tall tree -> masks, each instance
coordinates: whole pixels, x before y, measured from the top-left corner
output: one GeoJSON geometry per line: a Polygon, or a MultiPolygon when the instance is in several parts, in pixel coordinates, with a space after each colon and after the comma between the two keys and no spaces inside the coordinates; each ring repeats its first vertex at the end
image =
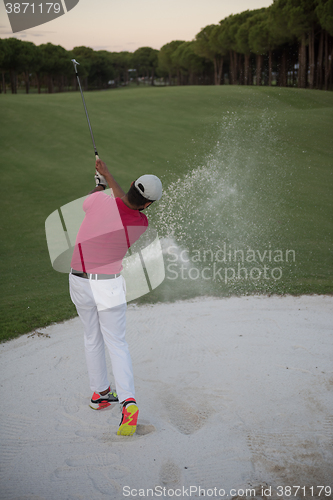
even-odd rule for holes
{"type": "Polygon", "coordinates": [[[242,60],[242,54],[238,52],[238,45],[237,34],[240,27],[249,17],[253,16],[253,11],[248,10],[238,14],[229,16],[220,22],[221,28],[218,36],[218,40],[221,50],[228,51],[230,60],[229,63],[229,82],[232,84],[243,83],[244,79],[244,75],[242,69],[241,58],[242,60]]]}
{"type": "Polygon", "coordinates": [[[196,35],[195,39],[194,50],[196,54],[207,59],[208,61],[212,61],[214,65],[214,81],[215,85],[220,85],[223,66],[223,60],[224,48],[221,49],[221,45],[217,42],[218,36],[218,31],[220,27],[217,25],[209,25],[204,28],[196,35]]]}
{"type": "Polygon", "coordinates": [[[152,85],[154,85],[154,77],[156,69],[158,65],[158,51],[149,47],[141,47],[134,52],[132,58],[133,64],[137,70],[137,76],[151,76],[152,80],[152,85]]]}
{"type": "Polygon", "coordinates": [[[320,88],[322,84],[322,77],[323,59],[324,61],[325,74],[324,79],[324,86],[325,90],[328,90],[329,79],[332,79],[332,70],[333,48],[333,42],[332,38],[333,34],[333,0],[318,0],[318,5],[316,9],[316,13],[320,24],[322,28],[318,54],[318,60],[317,83],[320,88]],[[324,52],[324,45],[325,47],[325,55],[324,52]]]}
{"type": "Polygon", "coordinates": [[[317,0],[275,0],[275,7],[282,17],[286,28],[299,40],[299,53],[298,62],[299,66],[298,75],[298,87],[305,88],[307,84],[307,46],[309,43],[309,84],[311,88],[313,87],[315,63],[314,60],[314,30],[317,19],[315,9],[317,5],[317,0]]]}
{"type": "Polygon", "coordinates": [[[36,57],[35,61],[34,62],[34,72],[36,76],[37,86],[38,91],[39,95],[41,93],[42,83],[43,78],[45,74],[45,72],[44,57],[45,53],[42,46],[40,45],[35,47],[36,57]]]}
{"type": "Polygon", "coordinates": [[[43,64],[42,71],[47,74],[48,80],[48,92],[53,94],[54,90],[54,85],[57,80],[59,91],[63,91],[64,81],[64,75],[67,74],[68,75],[73,73],[73,67],[71,61],[71,54],[67,52],[68,51],[59,45],[53,45],[51,42],[46,44],[42,44],[39,46],[43,57],[43,64]]]}
{"type": "Polygon", "coordinates": [[[118,53],[116,52],[112,52],[110,58],[111,56],[111,61],[114,71],[115,76],[114,77],[118,85],[122,82],[127,86],[129,79],[129,70],[133,66],[132,62],[133,58],[133,54],[127,51],[123,51],[118,53]]]}
{"type": "Polygon", "coordinates": [[[218,43],[221,49],[229,54],[229,73],[228,75],[230,84],[237,84],[237,78],[236,74],[237,70],[237,61],[235,58],[233,42],[237,42],[232,37],[232,32],[231,28],[233,16],[230,16],[220,22],[220,29],[218,35],[218,43]]]}
{"type": "Polygon", "coordinates": [[[266,11],[257,14],[251,18],[253,24],[249,31],[249,44],[251,51],[256,54],[257,62],[257,85],[261,84],[263,56],[268,53],[268,58],[269,62],[268,67],[268,85],[272,85],[272,51],[275,46],[274,40],[270,29],[268,12],[266,11]]]}
{"type": "Polygon", "coordinates": [[[25,81],[26,93],[29,93],[30,83],[30,75],[38,70],[39,64],[39,52],[36,46],[32,42],[28,42],[24,41],[22,44],[22,48],[19,54],[19,66],[21,71],[23,72],[25,81]]]}
{"type": "Polygon", "coordinates": [[[103,50],[95,51],[92,59],[89,77],[93,86],[99,88],[107,88],[109,81],[113,79],[115,74],[114,69],[112,62],[112,56],[110,52],[103,50]]]}
{"type": "Polygon", "coordinates": [[[290,17],[289,24],[291,31],[295,34],[298,39],[301,39],[301,71],[300,86],[305,88],[306,84],[307,65],[306,56],[306,45],[309,44],[309,83],[310,89],[314,87],[315,54],[314,48],[315,30],[315,26],[318,21],[315,9],[318,0],[289,0],[290,4],[289,13],[290,17]]]}
{"type": "Polygon", "coordinates": [[[159,53],[158,58],[158,65],[159,71],[163,73],[168,75],[169,81],[169,85],[171,85],[173,76],[179,75],[180,68],[176,66],[173,60],[172,61],[172,56],[173,52],[177,49],[177,47],[183,43],[184,41],[176,40],[162,46],[159,53]]]}
{"type": "Polygon", "coordinates": [[[252,51],[250,46],[249,37],[250,29],[256,24],[257,20],[256,15],[261,13],[265,9],[256,9],[258,10],[249,11],[248,10],[249,14],[244,22],[242,22],[238,28],[235,38],[236,50],[240,53],[244,55],[244,77],[243,82],[245,85],[252,84],[252,78],[251,55],[252,51]]]}
{"type": "Polygon", "coordinates": [[[8,50],[6,42],[6,39],[0,39],[0,65],[2,80],[2,92],[6,94],[6,82],[5,78],[6,64],[7,50],[8,50]]]}
{"type": "Polygon", "coordinates": [[[324,30],[325,29],[332,37],[333,35],[333,0],[317,0],[316,14],[317,14],[320,23],[324,30]]]}
{"type": "Polygon", "coordinates": [[[172,55],[172,58],[175,64],[180,67],[181,72],[183,79],[183,84],[186,78],[186,82],[190,84],[194,84],[194,79],[200,75],[202,75],[205,69],[205,58],[200,56],[195,53],[194,49],[195,41],[185,42],[178,47],[172,55]]]}
{"type": "MultiPolygon", "coordinates": [[[[72,51],[73,56],[79,63],[78,73],[79,73],[81,85],[83,85],[84,89],[88,91],[88,79],[90,74],[93,58],[94,60],[94,51],[92,48],[84,46],[76,46],[72,51]]],[[[78,85],[76,76],[73,71],[72,82],[73,80],[73,85],[78,91],[78,85]]]]}
{"type": "Polygon", "coordinates": [[[220,34],[223,29],[223,19],[219,24],[214,27],[210,35],[210,45],[216,55],[214,60],[215,82],[219,86],[224,80],[223,71],[225,59],[228,54],[228,50],[221,44],[220,39],[220,34]]]}
{"type": "Polygon", "coordinates": [[[14,38],[9,38],[2,41],[2,45],[4,49],[2,66],[3,64],[3,70],[9,72],[10,78],[11,90],[13,94],[17,93],[17,75],[20,70],[21,72],[21,55],[23,48],[23,43],[21,40],[14,38]]]}
{"type": "MultiPolygon", "coordinates": [[[[290,45],[294,45],[296,38],[288,26],[288,21],[285,10],[283,10],[284,5],[281,4],[280,0],[274,0],[274,3],[268,8],[268,26],[270,39],[273,41],[273,45],[277,52],[278,63],[277,68],[278,68],[277,83],[281,86],[287,86],[287,77],[288,57],[287,50],[290,45]]],[[[292,60],[292,64],[295,64],[298,60],[298,56],[296,56],[296,61],[292,60]]]]}

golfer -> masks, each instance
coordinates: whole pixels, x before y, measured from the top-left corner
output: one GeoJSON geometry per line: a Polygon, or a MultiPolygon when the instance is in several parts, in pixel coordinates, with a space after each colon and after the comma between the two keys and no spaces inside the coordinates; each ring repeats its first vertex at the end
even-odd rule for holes
{"type": "Polygon", "coordinates": [[[92,395],[90,407],[97,410],[105,408],[118,401],[122,404],[122,416],[117,435],[131,435],[135,433],[139,411],[136,402],[131,358],[125,337],[126,323],[126,284],[121,272],[123,259],[129,247],[144,233],[148,226],[148,220],[142,211],[162,196],[162,185],[160,179],[153,175],[144,175],[132,182],[129,190],[126,194],[114,179],[103,160],[96,160],[96,186],[83,203],[85,217],[78,232],[72,258],[69,279],[71,299],[75,305],[84,329],[85,352],[92,395]],[[115,383],[115,391],[111,389],[107,373],[105,354],[105,344],[109,351],[115,383]],[[115,197],[110,196],[103,192],[108,184],[115,197]]]}

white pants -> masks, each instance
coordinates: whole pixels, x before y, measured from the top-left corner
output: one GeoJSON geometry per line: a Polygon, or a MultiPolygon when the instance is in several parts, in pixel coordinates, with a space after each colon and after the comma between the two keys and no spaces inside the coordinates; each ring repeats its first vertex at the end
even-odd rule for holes
{"type": "Polygon", "coordinates": [[[75,305],[84,328],[84,339],[85,351],[91,390],[95,392],[102,392],[109,387],[105,356],[105,344],[110,355],[117,394],[120,402],[135,395],[132,364],[127,342],[125,338],[126,324],[126,289],[124,277],[120,276],[114,279],[98,280],[86,279],[70,274],[69,279],[71,299],[75,305]]]}

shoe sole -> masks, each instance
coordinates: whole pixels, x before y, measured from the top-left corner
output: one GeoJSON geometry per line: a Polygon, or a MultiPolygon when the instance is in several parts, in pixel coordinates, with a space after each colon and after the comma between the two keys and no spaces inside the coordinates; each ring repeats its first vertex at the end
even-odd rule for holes
{"type": "Polygon", "coordinates": [[[91,403],[89,404],[90,408],[91,408],[95,410],[101,410],[109,407],[113,403],[91,403]]]}
{"type": "Polygon", "coordinates": [[[136,424],[138,416],[139,410],[137,406],[133,404],[131,405],[130,405],[127,411],[131,414],[130,420],[125,423],[120,425],[118,431],[117,430],[117,435],[128,436],[130,436],[134,434],[136,430],[137,425],[136,424]],[[135,425],[131,424],[131,423],[134,419],[135,421],[135,425]]]}
{"type": "Polygon", "coordinates": [[[107,408],[113,404],[118,403],[120,402],[118,401],[110,401],[106,403],[94,403],[91,401],[90,400],[89,406],[94,410],[104,410],[104,408],[107,408]]]}

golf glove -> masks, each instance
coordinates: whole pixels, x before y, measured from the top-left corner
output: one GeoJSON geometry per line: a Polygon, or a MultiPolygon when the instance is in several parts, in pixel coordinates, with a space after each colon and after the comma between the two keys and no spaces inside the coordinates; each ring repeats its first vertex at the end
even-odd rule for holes
{"type": "Polygon", "coordinates": [[[100,185],[104,187],[105,190],[107,187],[107,182],[104,176],[96,172],[95,177],[96,186],[100,186],[100,185]]]}

